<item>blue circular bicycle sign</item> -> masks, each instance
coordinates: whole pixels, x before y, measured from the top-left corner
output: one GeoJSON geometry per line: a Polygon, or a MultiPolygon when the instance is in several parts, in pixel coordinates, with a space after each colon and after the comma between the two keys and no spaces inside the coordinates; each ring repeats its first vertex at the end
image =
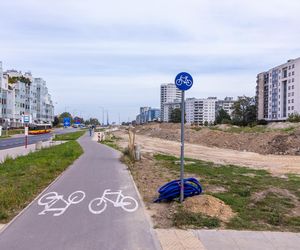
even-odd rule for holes
{"type": "Polygon", "coordinates": [[[185,91],[191,88],[193,84],[193,80],[192,76],[188,73],[184,72],[182,72],[178,74],[175,79],[175,84],[178,89],[185,91]]]}

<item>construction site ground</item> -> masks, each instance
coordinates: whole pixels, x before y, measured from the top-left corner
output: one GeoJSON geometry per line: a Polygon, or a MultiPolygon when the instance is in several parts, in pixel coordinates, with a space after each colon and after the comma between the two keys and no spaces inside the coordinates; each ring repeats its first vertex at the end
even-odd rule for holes
{"type": "MultiPolygon", "coordinates": [[[[264,147],[259,145],[259,141],[264,141],[261,137],[275,138],[279,136],[287,137],[287,141],[292,137],[297,136],[297,142],[295,142],[300,148],[300,135],[290,134],[286,132],[277,131],[262,133],[236,133],[232,133],[213,130],[209,132],[207,127],[204,132],[202,130],[198,131],[191,129],[186,130],[185,157],[213,162],[219,164],[230,164],[258,169],[263,169],[267,170],[273,174],[278,176],[288,174],[286,173],[300,174],[300,156],[284,154],[280,155],[268,154],[262,154],[270,150],[267,148],[274,148],[274,144],[262,142],[267,145],[261,153],[258,149],[264,147]],[[245,149],[237,150],[226,147],[223,145],[236,144],[241,144],[247,137],[253,137],[252,142],[243,142],[245,149]],[[249,149],[251,144],[256,145],[254,152],[249,149]],[[224,147],[216,147],[220,145],[215,141],[220,141],[224,147]],[[214,140],[213,146],[212,144],[212,137],[219,138],[214,140]],[[197,133],[200,139],[197,139],[197,133]]],[[[176,156],[180,156],[180,144],[179,140],[180,132],[178,124],[156,124],[154,125],[140,126],[136,128],[136,134],[135,143],[141,145],[142,152],[167,154],[176,156]]],[[[124,149],[128,144],[128,132],[125,130],[120,130],[114,134],[119,138],[118,144],[124,149]]],[[[293,133],[300,133],[298,129],[293,133]]]]}

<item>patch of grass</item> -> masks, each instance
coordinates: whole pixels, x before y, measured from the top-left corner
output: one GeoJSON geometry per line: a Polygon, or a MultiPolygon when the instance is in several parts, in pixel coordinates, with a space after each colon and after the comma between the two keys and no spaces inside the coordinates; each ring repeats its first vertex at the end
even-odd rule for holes
{"type": "Polygon", "coordinates": [[[105,140],[100,142],[102,144],[106,145],[115,149],[119,151],[121,151],[121,149],[117,144],[117,140],[121,139],[113,135],[111,136],[107,136],[105,140]]]}
{"type": "MultiPolygon", "coordinates": [[[[208,193],[222,200],[234,210],[238,215],[226,224],[226,228],[237,229],[264,230],[269,230],[300,231],[300,221],[298,216],[294,216],[291,211],[295,206],[295,201],[292,200],[291,196],[286,196],[272,191],[272,188],[275,189],[285,190],[296,197],[300,201],[300,177],[296,175],[288,175],[288,178],[282,178],[271,176],[266,170],[258,170],[232,165],[219,165],[209,162],[186,158],[185,161],[193,161],[193,164],[185,164],[186,175],[193,175],[200,176],[200,181],[205,193],[205,187],[209,185],[214,185],[224,187],[227,192],[215,193],[208,193]],[[255,200],[256,195],[266,190],[271,190],[264,196],[261,199],[255,200]]],[[[168,168],[180,172],[180,166],[176,163],[179,159],[172,156],[157,154],[155,158],[160,166],[168,168]]]]}
{"type": "Polygon", "coordinates": [[[203,128],[201,127],[191,127],[192,130],[199,131],[203,128]]]}
{"type": "Polygon", "coordinates": [[[8,135],[22,134],[26,133],[24,131],[24,129],[14,129],[12,130],[8,130],[8,135]]]}
{"type": "Polygon", "coordinates": [[[86,131],[79,131],[75,132],[69,133],[64,134],[56,135],[54,139],[54,141],[63,141],[76,140],[83,135],[86,131]]]}
{"type": "Polygon", "coordinates": [[[46,148],[36,152],[29,154],[25,156],[21,156],[15,159],[7,158],[0,166],[0,223],[6,223],[28,204],[64,170],[76,159],[83,153],[83,151],[79,144],[75,141],[71,141],[66,143],[49,148],[46,148]]]}
{"type": "Polygon", "coordinates": [[[218,218],[214,217],[209,217],[202,214],[194,213],[186,211],[181,208],[179,208],[177,212],[174,215],[173,222],[174,220],[174,226],[179,228],[183,228],[186,226],[192,226],[200,228],[206,227],[204,228],[216,228],[220,226],[220,221],[218,218]]]}
{"type": "Polygon", "coordinates": [[[232,126],[225,130],[215,127],[208,127],[212,130],[217,130],[230,133],[263,133],[275,131],[282,132],[291,133],[295,131],[296,129],[295,127],[291,127],[280,129],[272,129],[262,125],[258,125],[256,126],[251,126],[253,127],[248,126],[244,127],[232,126]]]}
{"type": "Polygon", "coordinates": [[[95,129],[94,132],[104,132],[105,130],[105,128],[97,128],[99,129],[95,129]]]}
{"type": "Polygon", "coordinates": [[[11,137],[7,135],[2,135],[1,137],[0,135],[0,139],[4,139],[9,138],[11,137]]]}

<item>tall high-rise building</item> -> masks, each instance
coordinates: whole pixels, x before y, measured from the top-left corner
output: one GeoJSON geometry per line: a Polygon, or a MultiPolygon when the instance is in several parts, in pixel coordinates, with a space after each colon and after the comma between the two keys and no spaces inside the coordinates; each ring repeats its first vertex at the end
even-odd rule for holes
{"type": "Polygon", "coordinates": [[[257,119],[259,120],[263,120],[263,119],[267,120],[268,118],[268,102],[269,90],[268,92],[269,86],[269,76],[268,72],[263,72],[259,74],[258,73],[256,84],[257,82],[256,91],[256,95],[257,115],[257,119]]]}
{"type": "Polygon", "coordinates": [[[160,91],[160,105],[161,109],[160,116],[160,120],[164,122],[169,122],[168,117],[165,116],[165,105],[163,104],[170,103],[171,103],[175,101],[181,100],[182,95],[181,91],[177,88],[175,84],[171,83],[166,83],[168,84],[161,84],[160,91]]]}
{"type": "Polygon", "coordinates": [[[258,109],[257,114],[259,119],[264,119],[270,121],[275,121],[286,120],[288,116],[294,113],[300,113],[300,58],[292,59],[281,65],[275,67],[265,72],[260,73],[257,75],[256,98],[257,105],[258,109]]]}

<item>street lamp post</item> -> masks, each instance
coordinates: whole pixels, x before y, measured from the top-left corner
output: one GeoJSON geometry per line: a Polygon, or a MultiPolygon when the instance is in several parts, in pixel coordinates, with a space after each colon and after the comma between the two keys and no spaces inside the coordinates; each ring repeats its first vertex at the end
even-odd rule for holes
{"type": "Polygon", "coordinates": [[[104,107],[100,106],[99,108],[103,109],[102,110],[102,126],[104,126],[104,107]]]}

